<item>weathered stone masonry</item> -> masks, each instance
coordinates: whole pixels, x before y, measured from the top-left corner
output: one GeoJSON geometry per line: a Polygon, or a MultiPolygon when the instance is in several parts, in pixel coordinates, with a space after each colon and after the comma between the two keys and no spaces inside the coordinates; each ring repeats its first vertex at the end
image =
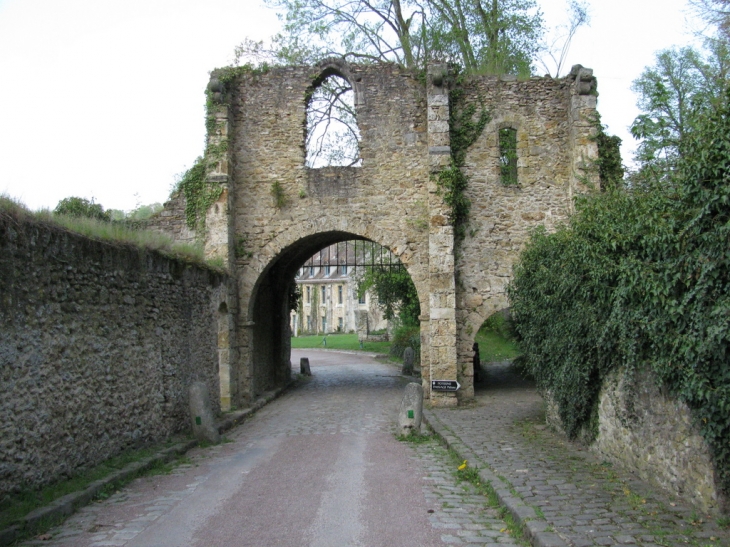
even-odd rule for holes
{"type": "Polygon", "coordinates": [[[590,70],[579,69],[566,79],[536,78],[528,79],[476,77],[466,82],[466,101],[485,105],[493,119],[467,155],[465,168],[472,181],[467,194],[473,205],[466,240],[456,242],[447,207],[433,176],[450,161],[449,78],[445,66],[431,66],[426,82],[394,65],[349,65],[340,60],[329,60],[317,67],[285,67],[246,73],[222,84],[223,72],[213,72],[210,86],[215,124],[209,144],[227,144],[225,153],[208,177],[225,188],[220,199],[208,212],[205,240],[208,254],[226,257],[237,285],[229,371],[221,384],[234,404],[244,404],[261,392],[284,382],[289,376],[289,340],[286,289],[304,260],[326,245],[349,239],[369,239],[387,247],[403,261],[415,284],[421,307],[422,366],[424,387],[433,404],[443,406],[458,404],[454,393],[430,393],[430,379],[457,379],[464,385],[458,397],[473,397],[471,348],[475,331],[491,313],[507,306],[505,287],[513,264],[532,227],[543,223],[549,228],[568,217],[573,196],[598,180],[589,166],[596,155],[592,118],[596,108],[595,81],[590,70]],[[346,78],[354,88],[362,167],[305,168],[304,140],[306,100],[310,91],[332,73],[346,78]],[[500,183],[497,133],[504,126],[517,130],[519,186],[507,188],[500,183]],[[283,191],[284,204],[277,206],[271,194],[274,183],[283,191]],[[247,252],[236,255],[236,248],[243,243],[247,252]]]}
{"type": "Polygon", "coordinates": [[[21,487],[39,487],[114,455],[129,447],[160,440],[189,428],[186,390],[193,381],[204,380],[215,394],[218,390],[219,321],[226,316],[227,276],[132,247],[99,242],[36,221],[16,219],[0,213],[0,414],[5,417],[0,423],[0,495],[21,487]]]}

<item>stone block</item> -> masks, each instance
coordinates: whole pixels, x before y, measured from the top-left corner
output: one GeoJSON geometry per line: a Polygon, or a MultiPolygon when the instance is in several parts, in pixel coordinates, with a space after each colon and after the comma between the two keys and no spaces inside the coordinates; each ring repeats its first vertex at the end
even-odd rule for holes
{"type": "Polygon", "coordinates": [[[220,440],[220,435],[215,424],[215,416],[212,409],[212,405],[210,395],[207,384],[203,382],[194,382],[189,389],[189,401],[191,422],[194,436],[200,442],[205,442],[217,444],[220,440]]]}
{"type": "Polygon", "coordinates": [[[300,360],[300,374],[307,376],[312,376],[309,360],[307,357],[301,357],[300,360]]]}
{"type": "Polygon", "coordinates": [[[399,409],[398,420],[398,424],[399,430],[402,435],[408,435],[412,433],[420,433],[422,417],[424,392],[421,383],[411,382],[406,386],[404,395],[399,409]]]}
{"type": "Polygon", "coordinates": [[[404,349],[403,360],[403,364],[401,373],[404,375],[412,375],[414,368],[414,359],[415,357],[413,348],[409,347],[404,349]]]}

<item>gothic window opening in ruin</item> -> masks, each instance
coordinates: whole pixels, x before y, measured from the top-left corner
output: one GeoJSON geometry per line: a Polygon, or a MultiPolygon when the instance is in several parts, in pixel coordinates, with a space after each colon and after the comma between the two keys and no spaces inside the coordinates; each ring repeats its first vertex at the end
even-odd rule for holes
{"type": "Polygon", "coordinates": [[[324,79],[312,92],[307,101],[306,124],[306,137],[305,141],[306,155],[305,166],[312,168],[335,166],[355,167],[361,165],[359,145],[360,135],[355,113],[355,96],[351,84],[344,78],[334,74],[324,79]]]}
{"type": "Polygon", "coordinates": [[[518,184],[517,155],[517,133],[516,129],[509,127],[499,129],[499,155],[500,177],[502,184],[506,186],[513,186],[518,184]]]}

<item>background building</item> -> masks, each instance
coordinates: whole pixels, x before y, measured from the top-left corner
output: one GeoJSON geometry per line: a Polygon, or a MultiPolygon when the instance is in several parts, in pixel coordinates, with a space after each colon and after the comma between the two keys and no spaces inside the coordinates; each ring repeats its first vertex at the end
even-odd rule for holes
{"type": "Polygon", "coordinates": [[[290,321],[292,335],[307,334],[325,334],[339,332],[354,332],[357,328],[355,311],[366,311],[368,332],[386,330],[388,325],[378,305],[377,299],[371,291],[366,291],[362,296],[358,296],[357,254],[366,255],[354,245],[346,245],[342,243],[324,248],[310,257],[299,270],[295,278],[301,296],[299,310],[291,312],[290,321]]]}

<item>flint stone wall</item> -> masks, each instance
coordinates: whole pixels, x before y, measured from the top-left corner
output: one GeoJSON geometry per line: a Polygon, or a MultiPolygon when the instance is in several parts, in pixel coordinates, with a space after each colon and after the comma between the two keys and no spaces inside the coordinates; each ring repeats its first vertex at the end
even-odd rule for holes
{"type": "MultiPolygon", "coordinates": [[[[657,386],[652,376],[646,373],[639,374],[633,382],[628,381],[624,373],[614,373],[606,379],[599,398],[598,435],[589,447],[601,457],[635,473],[641,477],[690,502],[704,513],[728,513],[728,500],[721,494],[716,481],[716,474],[709,447],[701,435],[686,404],[672,397],[657,386]]],[[[548,423],[558,430],[562,429],[556,406],[548,403],[548,423]]]]}
{"type": "MultiPolygon", "coordinates": [[[[226,295],[226,277],[201,267],[191,266],[153,252],[96,241],[34,221],[19,220],[0,214],[0,415],[0,496],[22,487],[37,487],[73,474],[83,467],[94,465],[130,447],[160,440],[189,428],[187,387],[194,381],[206,381],[211,393],[218,394],[217,320],[219,303],[226,295]]],[[[213,397],[216,412],[220,409],[218,397],[213,397]]]]}

